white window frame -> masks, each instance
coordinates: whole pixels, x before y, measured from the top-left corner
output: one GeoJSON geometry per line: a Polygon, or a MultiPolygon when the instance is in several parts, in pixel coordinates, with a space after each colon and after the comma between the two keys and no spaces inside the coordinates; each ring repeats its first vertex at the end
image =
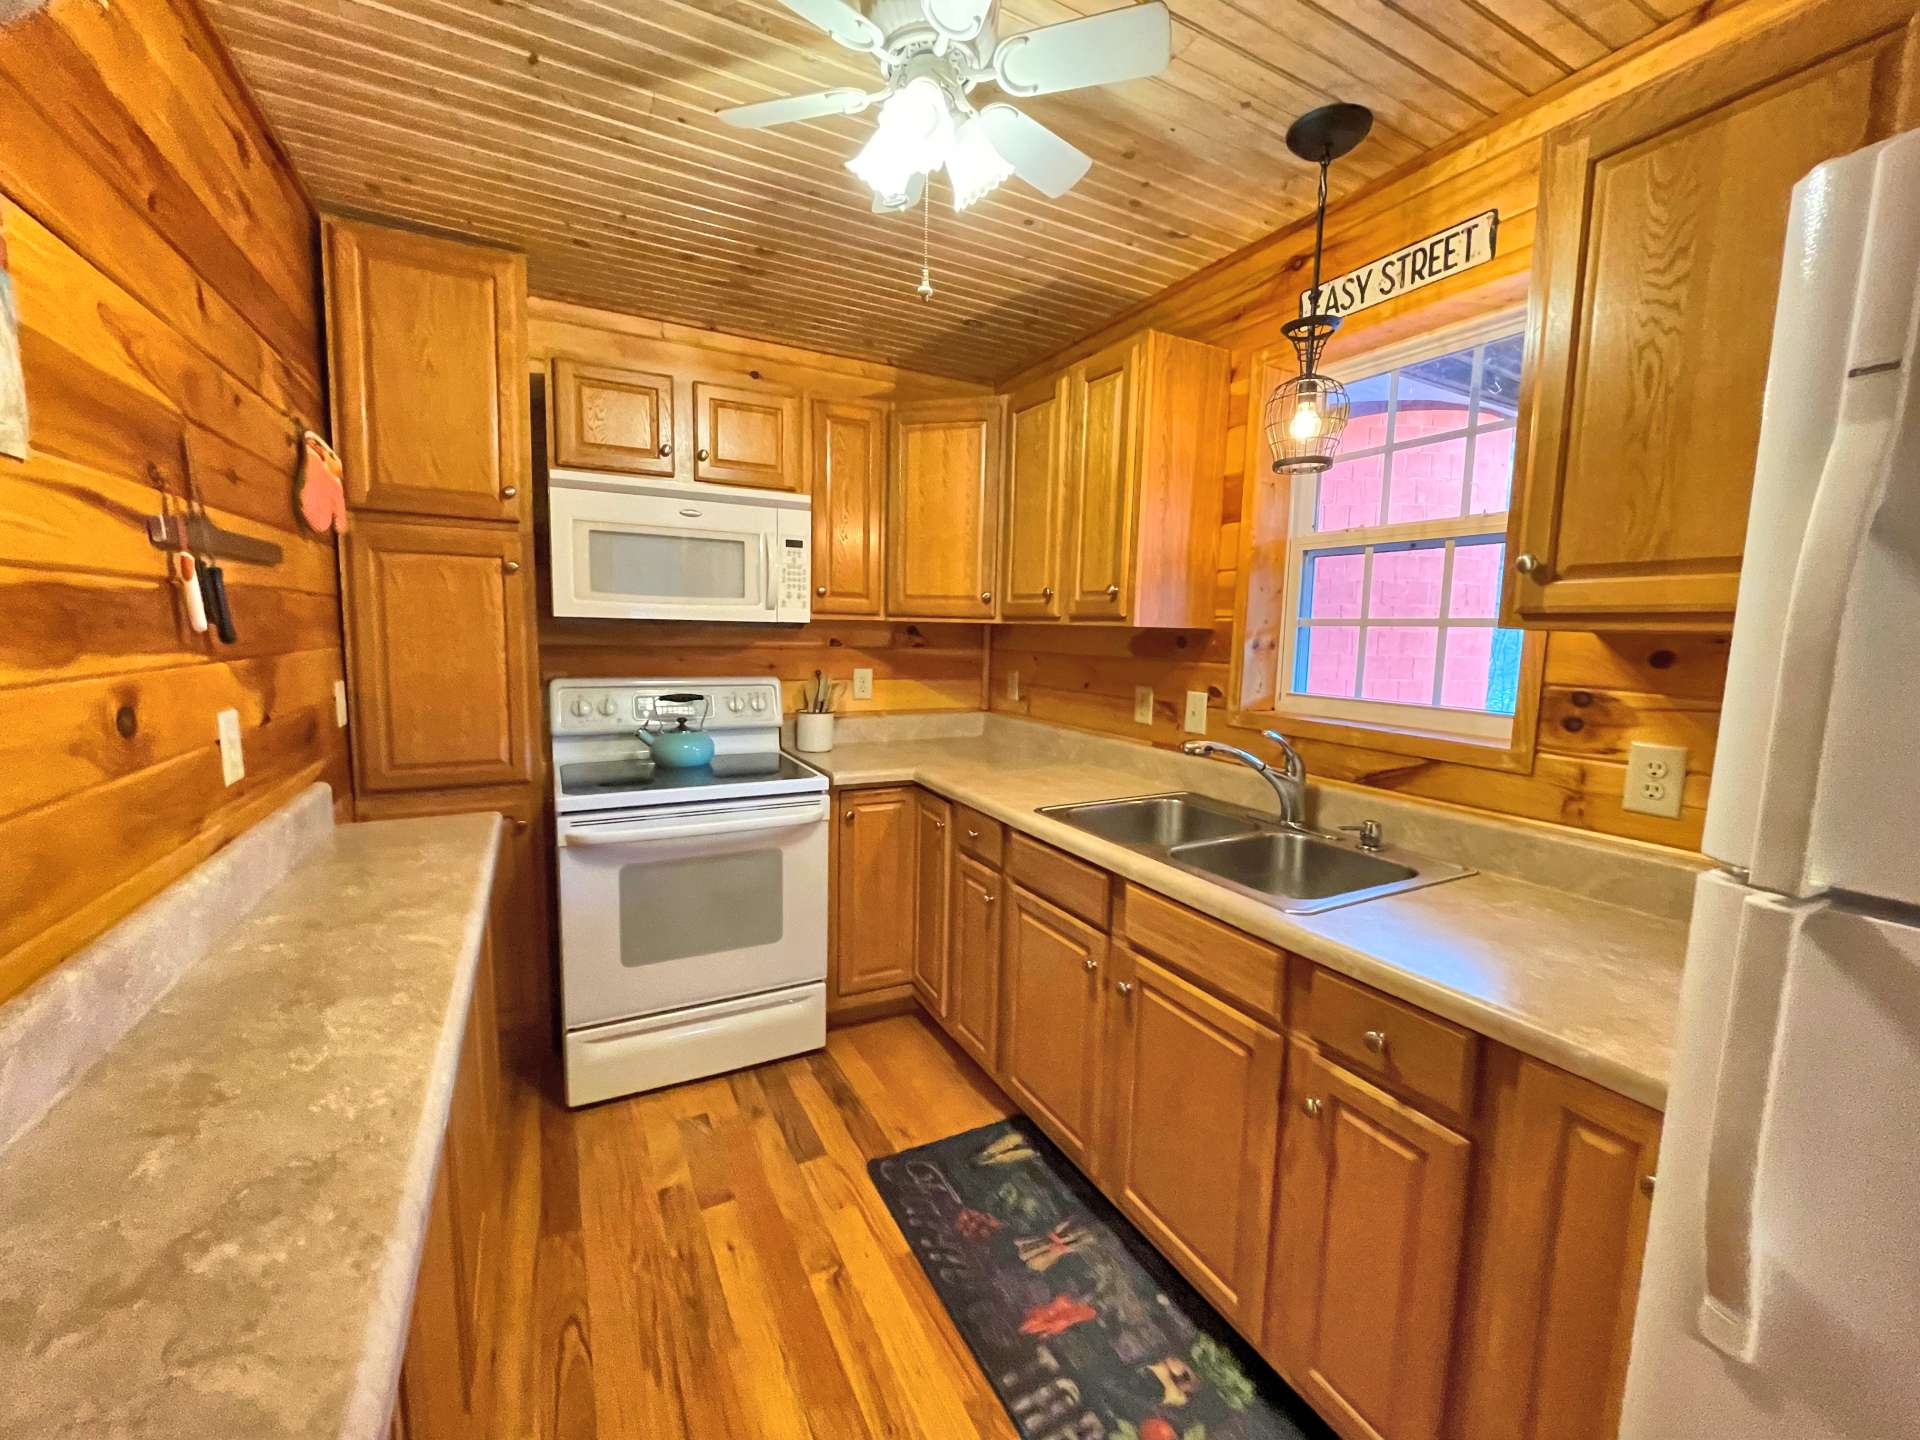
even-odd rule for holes
{"type": "MultiPolygon", "coordinates": [[[[1364,550],[1367,560],[1362,579],[1363,611],[1370,600],[1373,547],[1421,541],[1446,540],[1441,589],[1443,613],[1450,595],[1455,541],[1497,535],[1504,541],[1509,511],[1323,532],[1314,531],[1319,475],[1291,487],[1280,665],[1272,704],[1277,714],[1337,724],[1420,732],[1486,745],[1511,743],[1515,717],[1441,706],[1437,702],[1444,672],[1444,650],[1436,656],[1434,705],[1308,695],[1291,689],[1300,631],[1318,624],[1359,628],[1356,685],[1364,674],[1367,622],[1363,619],[1304,619],[1300,614],[1306,555],[1316,551],[1364,550]]],[[[1433,330],[1407,341],[1342,358],[1328,372],[1346,384],[1518,333],[1526,329],[1526,311],[1519,308],[1433,330]]],[[[1486,431],[1476,428],[1420,438],[1418,446],[1466,436],[1462,487],[1470,486],[1478,436],[1513,428],[1511,424],[1486,431]]],[[[1498,617],[1451,620],[1443,615],[1430,623],[1448,628],[1498,628],[1498,617]]],[[[1379,453],[1411,448],[1389,442],[1379,453]]],[[[1383,507],[1392,476],[1383,476],[1383,507]]],[[[1375,452],[1369,449],[1353,452],[1361,457],[1375,452]]],[[[1335,461],[1353,458],[1342,451],[1335,461]]]]}

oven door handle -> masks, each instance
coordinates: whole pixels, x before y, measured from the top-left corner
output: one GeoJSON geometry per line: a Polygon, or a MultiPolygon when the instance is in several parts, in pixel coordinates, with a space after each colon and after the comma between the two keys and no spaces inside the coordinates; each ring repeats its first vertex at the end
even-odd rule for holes
{"type": "Polygon", "coordinates": [[[777,831],[821,823],[825,818],[824,807],[811,806],[801,815],[786,818],[742,817],[727,819],[689,820],[683,823],[645,827],[569,831],[563,838],[563,845],[585,847],[642,844],[654,841],[673,840],[731,833],[777,831]]]}

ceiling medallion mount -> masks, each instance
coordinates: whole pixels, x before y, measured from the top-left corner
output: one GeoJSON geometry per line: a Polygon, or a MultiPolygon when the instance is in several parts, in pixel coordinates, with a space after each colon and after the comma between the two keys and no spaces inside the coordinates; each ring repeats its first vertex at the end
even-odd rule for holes
{"type": "Polygon", "coordinates": [[[1319,370],[1327,343],[1339,328],[1341,318],[1320,308],[1324,230],[1328,195],[1328,174],[1331,164],[1356,148],[1371,130],[1374,115],[1364,106],[1338,102],[1305,113],[1290,127],[1285,141],[1293,154],[1319,168],[1312,280],[1306,314],[1290,319],[1280,328],[1296,354],[1299,373],[1276,388],[1265,405],[1264,421],[1274,472],[1316,474],[1331,466],[1350,417],[1351,403],[1344,385],[1319,370]]]}

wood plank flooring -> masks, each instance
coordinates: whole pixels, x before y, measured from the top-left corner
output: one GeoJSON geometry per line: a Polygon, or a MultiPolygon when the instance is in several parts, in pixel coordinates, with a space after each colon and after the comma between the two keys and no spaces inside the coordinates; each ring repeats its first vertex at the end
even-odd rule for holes
{"type": "Polygon", "coordinates": [[[865,1174],[868,1159],[984,1124],[1013,1110],[993,1083],[917,1014],[832,1031],[825,1052],[572,1113],[541,1087],[521,1085],[513,1110],[511,1196],[503,1233],[506,1276],[496,1337],[497,1436],[505,1440],[864,1440],[1016,1439],[1017,1434],[865,1174]]]}

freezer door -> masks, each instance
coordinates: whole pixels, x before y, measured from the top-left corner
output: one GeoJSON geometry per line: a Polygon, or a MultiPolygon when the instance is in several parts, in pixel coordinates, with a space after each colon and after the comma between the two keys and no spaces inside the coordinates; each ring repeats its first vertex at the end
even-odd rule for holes
{"type": "MultiPolygon", "coordinates": [[[[1703,846],[1711,856],[1751,872],[1755,885],[1792,894],[1809,895],[1830,884],[1870,887],[1816,876],[1845,872],[1846,856],[1813,854],[1815,813],[1824,786],[1859,779],[1867,753],[1833,744],[1832,721],[1856,730],[1859,720],[1896,712],[1912,671],[1874,662],[1886,624],[1920,633],[1920,611],[1879,572],[1911,564],[1908,537],[1884,532],[1914,485],[1898,442],[1912,430],[1914,289],[1920,254],[1920,136],[1912,133],[1819,168],[1796,189],[1729,668],[1728,688],[1703,846]],[[1850,668],[1839,665],[1848,632],[1871,652],[1850,668]]],[[[1885,752],[1870,756],[1876,782],[1885,772],[1885,752]]]]}
{"type": "Polygon", "coordinates": [[[1920,1434],[1920,1248],[1912,1241],[1920,1194],[1920,930],[1915,917],[1760,894],[1718,873],[1699,882],[1682,1003],[1681,1030],[1664,1133],[1621,1430],[1622,1440],[1866,1440],[1920,1434]]]}

